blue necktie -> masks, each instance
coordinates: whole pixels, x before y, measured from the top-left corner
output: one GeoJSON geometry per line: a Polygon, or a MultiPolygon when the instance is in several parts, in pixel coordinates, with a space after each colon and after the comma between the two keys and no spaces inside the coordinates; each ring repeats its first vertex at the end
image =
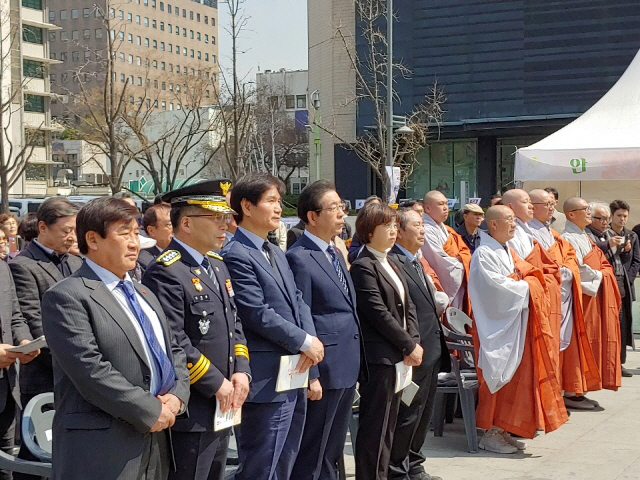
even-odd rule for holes
{"type": "Polygon", "coordinates": [[[140,325],[150,351],[153,357],[152,361],[155,361],[160,373],[160,379],[158,391],[153,393],[156,395],[164,395],[173,388],[175,381],[175,371],[171,362],[159,343],[149,319],[139,303],[132,283],[128,281],[120,281],[118,285],[123,291],[134,314],[140,325]]]}
{"type": "Polygon", "coordinates": [[[217,279],[215,275],[214,274],[213,270],[207,257],[205,256],[202,261],[201,265],[205,270],[208,274],[209,276],[212,280],[216,288],[219,288],[217,279]]]}
{"type": "Polygon", "coordinates": [[[349,293],[348,287],[345,276],[339,261],[338,257],[337,257],[335,248],[330,244],[327,250],[332,258],[332,264],[342,285],[342,286],[346,293],[349,293]]]}

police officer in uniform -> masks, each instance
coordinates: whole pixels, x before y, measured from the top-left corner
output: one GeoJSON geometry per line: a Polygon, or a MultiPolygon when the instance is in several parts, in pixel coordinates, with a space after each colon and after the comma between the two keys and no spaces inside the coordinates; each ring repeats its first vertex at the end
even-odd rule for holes
{"type": "Polygon", "coordinates": [[[174,231],[174,237],[167,248],[145,272],[143,281],[158,297],[180,346],[185,350],[190,374],[191,396],[188,406],[188,418],[178,418],[172,430],[177,471],[170,474],[169,479],[190,480],[223,480],[230,432],[230,428],[214,431],[216,404],[222,412],[235,412],[243,403],[249,391],[250,374],[249,355],[240,321],[237,317],[233,289],[228,271],[220,256],[213,252],[221,248],[233,211],[225,203],[225,193],[232,183],[225,179],[204,182],[178,189],[164,195],[162,200],[171,203],[171,220],[174,231]]]}

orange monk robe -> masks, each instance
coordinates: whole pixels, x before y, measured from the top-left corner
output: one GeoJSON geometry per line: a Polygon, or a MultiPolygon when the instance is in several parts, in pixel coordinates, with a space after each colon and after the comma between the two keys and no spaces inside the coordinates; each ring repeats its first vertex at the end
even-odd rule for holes
{"type": "Polygon", "coordinates": [[[614,390],[621,386],[621,369],[620,352],[621,347],[619,317],[621,299],[613,268],[608,262],[603,252],[593,243],[593,248],[583,259],[583,263],[593,269],[601,271],[603,275],[601,283],[596,296],[582,295],[583,311],[586,327],[586,331],[602,380],[602,388],[614,390]]]}
{"type": "Polygon", "coordinates": [[[468,316],[472,318],[472,307],[469,298],[467,286],[469,275],[469,271],[472,253],[464,241],[461,235],[457,233],[454,229],[447,225],[446,228],[449,235],[442,248],[449,256],[458,258],[461,262],[464,268],[465,273],[461,287],[465,289],[464,299],[463,300],[462,309],[468,316]]]}
{"type": "Polygon", "coordinates": [[[561,377],[560,377],[562,389],[566,392],[574,393],[579,396],[589,391],[601,390],[602,386],[599,369],[593,354],[588,338],[582,308],[582,289],[580,281],[580,272],[575,250],[569,241],[561,237],[559,233],[552,229],[551,232],[556,242],[547,251],[552,258],[560,265],[570,270],[573,274],[572,283],[573,298],[572,309],[573,326],[569,346],[560,353],[561,377]]]}
{"type": "Polygon", "coordinates": [[[542,271],[548,292],[550,304],[550,309],[548,319],[549,326],[552,336],[552,348],[550,352],[553,363],[556,369],[556,377],[560,379],[560,344],[562,313],[561,294],[561,272],[559,266],[556,262],[538,242],[537,240],[533,239],[534,248],[524,260],[542,271]]]}
{"type": "MultiPolygon", "coordinates": [[[[524,351],[519,365],[512,379],[495,393],[491,393],[482,375],[482,370],[478,367],[477,372],[479,385],[476,418],[477,427],[487,430],[495,426],[525,438],[533,438],[537,430],[543,430],[547,433],[557,429],[569,419],[564,403],[559,382],[555,374],[555,369],[550,353],[554,339],[547,320],[550,308],[545,278],[540,270],[523,260],[511,249],[516,271],[510,277],[516,280],[521,279],[527,281],[529,288],[529,312],[524,351]]],[[[476,353],[479,348],[479,341],[474,329],[473,336],[476,353]]]]}

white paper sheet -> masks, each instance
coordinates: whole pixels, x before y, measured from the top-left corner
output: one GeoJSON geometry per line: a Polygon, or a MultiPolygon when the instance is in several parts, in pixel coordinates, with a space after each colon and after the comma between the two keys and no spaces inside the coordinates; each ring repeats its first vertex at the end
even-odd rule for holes
{"type": "Polygon", "coordinates": [[[413,381],[403,390],[401,400],[405,405],[410,406],[413,400],[419,389],[419,386],[413,381]]]}
{"type": "Polygon", "coordinates": [[[218,399],[216,399],[216,409],[214,419],[214,431],[219,431],[225,429],[230,428],[237,425],[241,423],[241,408],[235,410],[231,407],[226,413],[222,413],[220,409],[220,404],[218,399]]]}
{"type": "Polygon", "coordinates": [[[24,345],[11,347],[5,350],[11,352],[26,353],[24,354],[29,353],[47,346],[47,344],[44,336],[41,336],[24,345]]]}
{"type": "Polygon", "coordinates": [[[412,367],[405,364],[402,360],[395,365],[396,369],[396,375],[395,394],[406,388],[412,381],[412,367]]]}
{"type": "Polygon", "coordinates": [[[303,373],[297,373],[297,366],[301,356],[301,354],[296,355],[282,356],[280,360],[280,366],[276,384],[276,392],[282,392],[290,390],[308,387],[309,370],[303,373]]]}

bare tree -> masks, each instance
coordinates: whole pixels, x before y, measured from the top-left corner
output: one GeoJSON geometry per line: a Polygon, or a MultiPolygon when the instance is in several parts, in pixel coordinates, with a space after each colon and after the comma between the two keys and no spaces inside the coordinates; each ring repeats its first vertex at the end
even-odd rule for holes
{"type": "Polygon", "coordinates": [[[137,141],[129,143],[129,153],[135,160],[149,171],[154,185],[154,193],[172,190],[178,186],[177,182],[181,179],[188,181],[198,176],[208,167],[222,147],[220,132],[220,107],[206,105],[214,89],[214,83],[210,80],[211,76],[202,74],[197,77],[188,77],[188,81],[174,90],[175,110],[164,112],[145,111],[144,101],[124,108],[123,119],[137,141]],[[195,168],[188,169],[189,165],[195,162],[195,168]]]}
{"type": "MultiPolygon", "coordinates": [[[[21,67],[13,68],[21,62],[20,49],[20,37],[23,33],[16,23],[12,25],[11,20],[12,15],[8,1],[0,6],[0,207],[4,213],[9,211],[9,191],[23,176],[36,147],[44,144],[44,136],[48,134],[39,129],[44,125],[24,124],[22,116],[24,107],[23,102],[29,102],[23,98],[23,93],[28,82],[28,78],[23,79],[21,75],[21,67]]],[[[40,67],[30,74],[41,77],[47,74],[45,67],[40,67]]]]}
{"type": "MultiPolygon", "coordinates": [[[[359,105],[366,104],[373,110],[373,124],[362,132],[354,142],[348,142],[334,129],[330,126],[319,124],[319,127],[355,151],[359,157],[369,165],[382,184],[382,196],[387,199],[386,164],[387,141],[386,134],[388,122],[386,110],[388,97],[387,88],[388,71],[387,60],[387,39],[385,27],[389,16],[387,0],[353,0],[360,32],[365,44],[358,52],[353,44],[352,35],[344,26],[337,26],[334,35],[343,45],[350,64],[355,73],[356,89],[352,96],[345,101],[343,107],[356,101],[359,105]]],[[[393,165],[401,168],[401,176],[403,183],[407,181],[418,162],[416,154],[427,146],[432,129],[440,125],[443,113],[442,106],[446,99],[442,90],[435,82],[427,96],[406,115],[407,125],[412,131],[412,135],[395,135],[393,141],[393,165]]],[[[405,79],[411,78],[411,71],[404,63],[394,61],[391,74],[396,72],[405,79]]],[[[391,93],[395,102],[401,100],[395,88],[391,93]]]]}
{"type": "Polygon", "coordinates": [[[246,0],[226,0],[230,24],[224,28],[231,40],[231,71],[220,69],[219,74],[219,86],[216,93],[220,107],[220,122],[223,133],[222,147],[221,151],[230,177],[234,182],[251,169],[250,139],[254,125],[253,112],[253,104],[256,90],[246,81],[246,75],[241,75],[238,70],[238,56],[243,53],[240,49],[239,42],[242,32],[246,29],[249,18],[245,13],[243,7],[246,0]]]}

